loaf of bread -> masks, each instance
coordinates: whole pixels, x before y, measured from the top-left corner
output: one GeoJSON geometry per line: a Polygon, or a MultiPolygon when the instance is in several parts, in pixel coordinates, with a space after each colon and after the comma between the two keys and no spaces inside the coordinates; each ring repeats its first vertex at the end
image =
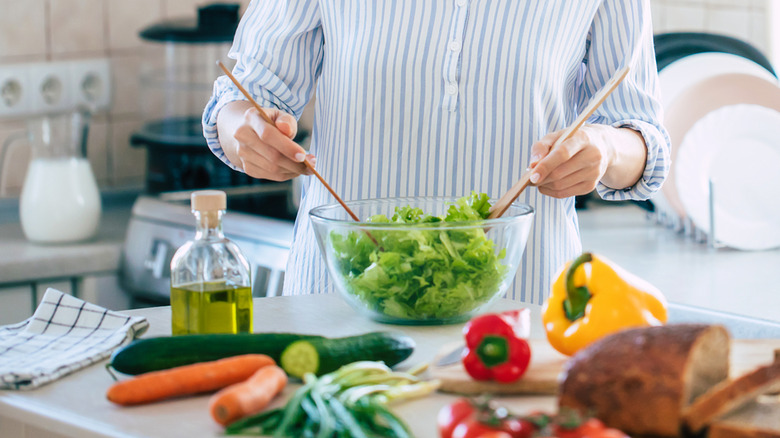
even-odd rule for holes
{"type": "Polygon", "coordinates": [[[585,414],[592,414],[606,423],[631,435],[648,435],[664,437],[678,437],[681,429],[683,408],[712,387],[728,377],[730,340],[727,330],[721,326],[697,324],[674,324],[662,326],[625,330],[599,340],[574,355],[565,365],[559,396],[559,407],[575,409],[585,414]]]}
{"type": "Polygon", "coordinates": [[[683,420],[688,430],[696,433],[723,415],[736,410],[748,403],[757,399],[760,395],[770,392],[780,390],[780,361],[776,361],[770,365],[762,366],[731,381],[724,381],[718,384],[705,394],[700,397],[692,404],[683,410],[683,420]]]}

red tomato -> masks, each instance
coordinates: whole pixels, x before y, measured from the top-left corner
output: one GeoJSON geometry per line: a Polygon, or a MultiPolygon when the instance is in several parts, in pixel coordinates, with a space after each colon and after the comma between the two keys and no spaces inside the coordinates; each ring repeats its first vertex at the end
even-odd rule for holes
{"type": "Polygon", "coordinates": [[[514,438],[510,434],[502,430],[495,429],[478,421],[476,418],[472,418],[463,422],[456,426],[452,434],[452,438],[514,438]]]}
{"type": "Polygon", "coordinates": [[[474,415],[475,410],[469,399],[464,398],[460,398],[452,403],[440,409],[437,416],[437,424],[439,432],[441,438],[449,438],[453,436],[453,432],[457,425],[474,415]]]}
{"type": "Polygon", "coordinates": [[[517,418],[508,418],[502,422],[502,430],[510,434],[512,438],[531,438],[536,430],[536,427],[529,421],[517,418]]]}

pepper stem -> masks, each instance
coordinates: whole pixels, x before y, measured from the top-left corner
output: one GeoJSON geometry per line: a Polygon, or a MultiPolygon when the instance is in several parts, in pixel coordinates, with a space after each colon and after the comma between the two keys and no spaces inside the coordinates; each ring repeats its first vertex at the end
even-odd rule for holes
{"type": "Polygon", "coordinates": [[[585,285],[577,287],[574,283],[574,275],[576,271],[580,266],[593,260],[592,254],[587,252],[582,254],[572,261],[565,274],[567,297],[564,301],[563,305],[566,316],[570,321],[574,321],[584,316],[585,310],[587,303],[592,296],[585,285]]]}
{"type": "Polygon", "coordinates": [[[484,365],[488,368],[490,368],[508,361],[509,357],[509,346],[507,341],[504,337],[492,335],[487,335],[481,341],[476,350],[478,356],[484,365]]]}

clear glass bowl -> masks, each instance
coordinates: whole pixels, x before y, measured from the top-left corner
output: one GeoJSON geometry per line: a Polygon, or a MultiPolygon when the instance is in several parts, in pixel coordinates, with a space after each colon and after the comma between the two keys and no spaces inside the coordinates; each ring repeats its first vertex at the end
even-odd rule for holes
{"type": "Polygon", "coordinates": [[[447,324],[465,321],[485,308],[505,293],[513,280],[526,245],[534,214],[533,208],[527,204],[513,203],[501,218],[475,221],[425,223],[393,223],[363,222],[369,217],[380,214],[392,217],[396,208],[409,206],[420,209],[426,214],[442,217],[458,197],[414,197],[373,199],[346,202],[362,222],[353,221],[340,204],[335,203],[314,208],[309,212],[320,249],[335,287],[351,306],[373,319],[385,323],[417,325],[447,324]]]}

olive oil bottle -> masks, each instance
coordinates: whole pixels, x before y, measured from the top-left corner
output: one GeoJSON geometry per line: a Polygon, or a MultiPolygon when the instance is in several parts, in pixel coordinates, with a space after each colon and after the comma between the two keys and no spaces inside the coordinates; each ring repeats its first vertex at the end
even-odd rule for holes
{"type": "Polygon", "coordinates": [[[224,192],[213,190],[194,191],[191,198],[192,211],[195,216],[197,225],[195,238],[178,249],[171,262],[171,291],[172,335],[216,333],[248,333],[252,331],[253,307],[249,264],[237,245],[225,237],[222,228],[222,217],[226,208],[226,196],[224,192]]]}

